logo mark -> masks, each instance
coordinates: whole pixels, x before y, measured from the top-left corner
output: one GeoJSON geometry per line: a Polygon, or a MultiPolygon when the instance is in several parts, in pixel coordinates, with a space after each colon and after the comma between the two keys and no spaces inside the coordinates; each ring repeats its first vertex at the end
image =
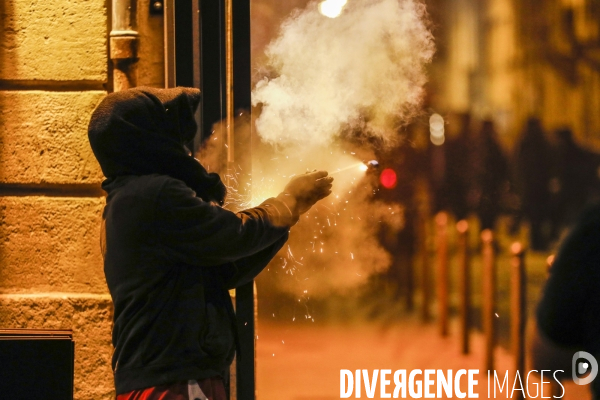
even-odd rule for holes
{"type": "Polygon", "coordinates": [[[579,351],[574,354],[572,360],[572,375],[574,383],[578,385],[586,385],[592,382],[596,377],[598,373],[598,363],[594,356],[587,352],[579,351]],[[584,379],[579,377],[589,372],[589,373],[584,379]]]}

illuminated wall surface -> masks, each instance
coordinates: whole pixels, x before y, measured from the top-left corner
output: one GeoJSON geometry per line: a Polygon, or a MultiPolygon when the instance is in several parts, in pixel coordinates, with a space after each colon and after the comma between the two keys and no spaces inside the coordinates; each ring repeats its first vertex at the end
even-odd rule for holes
{"type": "MultiPolygon", "coordinates": [[[[107,57],[107,35],[109,24],[105,0],[1,0],[0,8],[0,327],[56,328],[73,329],[76,346],[75,399],[110,399],[113,395],[110,357],[111,303],[104,280],[99,244],[99,226],[104,199],[99,187],[102,175],[87,143],[87,125],[90,114],[109,88],[109,61],[107,57]]],[[[495,117],[505,146],[512,145],[525,119],[530,115],[540,116],[547,129],[570,125],[579,139],[590,145],[600,145],[600,72],[598,9],[589,1],[490,0],[484,10],[478,0],[430,0],[430,14],[439,24],[434,34],[438,43],[438,54],[431,69],[430,105],[442,111],[472,111],[482,117],[495,117]]],[[[148,0],[143,0],[138,7],[140,39],[139,84],[162,86],[162,18],[148,16],[148,0]]],[[[254,16],[269,22],[269,1],[254,1],[254,16]]],[[[266,43],[278,29],[255,25],[253,32],[266,43]]]]}
{"type": "MultiPolygon", "coordinates": [[[[112,354],[111,335],[111,302],[104,279],[99,243],[99,232],[101,213],[105,200],[99,186],[103,176],[87,142],[87,125],[92,111],[106,93],[108,81],[107,35],[109,24],[105,0],[44,1],[40,0],[1,0],[0,6],[0,328],[34,328],[73,329],[76,344],[75,399],[111,399],[114,395],[110,359],[112,354]]],[[[143,39],[139,69],[142,84],[162,85],[162,46],[155,48],[153,40],[162,41],[162,19],[147,16],[148,2],[141,1],[140,8],[146,12],[139,31],[143,39]]]]}

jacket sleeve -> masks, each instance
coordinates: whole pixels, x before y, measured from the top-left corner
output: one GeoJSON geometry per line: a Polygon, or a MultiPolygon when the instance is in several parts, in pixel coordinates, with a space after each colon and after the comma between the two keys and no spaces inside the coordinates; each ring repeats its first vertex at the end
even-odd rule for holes
{"type": "Polygon", "coordinates": [[[225,284],[228,289],[233,289],[252,281],[269,263],[289,238],[287,233],[270,246],[250,256],[238,260],[233,263],[236,271],[232,277],[227,280],[225,284]]]}
{"type": "MultiPolygon", "coordinates": [[[[182,182],[174,179],[167,179],[158,194],[155,220],[158,240],[161,249],[169,259],[191,265],[204,266],[214,266],[229,263],[252,256],[272,246],[287,236],[290,227],[297,222],[298,217],[292,214],[282,202],[273,198],[267,200],[257,207],[234,213],[196,197],[194,192],[182,182]]],[[[257,255],[256,259],[262,258],[257,255]]]]}

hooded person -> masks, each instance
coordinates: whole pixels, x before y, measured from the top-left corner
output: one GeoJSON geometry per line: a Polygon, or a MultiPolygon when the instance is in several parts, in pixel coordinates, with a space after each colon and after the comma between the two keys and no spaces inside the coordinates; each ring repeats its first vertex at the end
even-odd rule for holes
{"type": "Polygon", "coordinates": [[[107,95],[93,113],[88,132],[90,144],[106,178],[102,185],[107,194],[102,223],[102,248],[106,281],[114,304],[113,353],[112,363],[117,399],[159,398],[164,399],[224,399],[226,395],[224,380],[235,354],[236,344],[235,316],[228,290],[249,282],[265,267],[287,240],[289,230],[311,206],[331,193],[332,178],[323,170],[297,176],[290,181],[282,193],[256,207],[235,213],[221,207],[225,201],[226,189],[218,174],[208,173],[184,146],[193,140],[197,127],[193,116],[200,102],[200,91],[192,88],[160,89],[141,87],[107,95]]]}

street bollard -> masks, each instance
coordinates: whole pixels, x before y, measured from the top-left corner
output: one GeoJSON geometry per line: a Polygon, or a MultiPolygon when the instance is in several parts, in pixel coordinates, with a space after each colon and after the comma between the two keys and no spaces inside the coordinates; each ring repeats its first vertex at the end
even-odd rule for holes
{"type": "MultiPolygon", "coordinates": [[[[563,394],[563,390],[560,386],[555,380],[551,380],[550,383],[550,392],[549,397],[554,398],[554,397],[558,399],[562,392],[563,394]]],[[[547,272],[549,278],[552,269],[552,265],[555,259],[555,255],[553,254],[549,256],[548,256],[546,260],[547,272]]]]}
{"type": "Polygon", "coordinates": [[[460,330],[461,350],[462,354],[469,354],[469,341],[470,311],[471,307],[470,300],[470,258],[468,238],[468,221],[462,220],[457,223],[456,227],[458,232],[458,241],[457,246],[459,270],[459,286],[460,308],[460,330]]]}
{"type": "Polygon", "coordinates": [[[447,230],[448,216],[446,212],[439,212],[435,218],[437,230],[437,296],[439,316],[439,325],[440,333],[443,337],[448,335],[448,311],[449,301],[448,278],[448,234],[447,230]]]}
{"type": "MultiPolygon", "coordinates": [[[[515,364],[514,369],[519,372],[519,376],[523,378],[525,371],[525,335],[526,317],[527,313],[526,308],[526,275],[524,257],[526,252],[520,242],[514,242],[511,246],[511,334],[512,350],[515,364]]],[[[523,392],[517,392],[517,399],[523,400],[523,392]]]]}
{"type": "Polygon", "coordinates": [[[548,275],[549,276],[551,272],[552,265],[554,261],[555,257],[555,255],[549,255],[546,259],[546,265],[547,269],[546,271],[548,275]]]}
{"type": "Polygon", "coordinates": [[[419,246],[421,265],[421,286],[422,292],[421,315],[422,322],[428,322],[430,319],[431,295],[430,261],[428,256],[427,235],[427,225],[428,219],[424,213],[420,213],[420,218],[419,222],[420,248],[419,246]]]}
{"type": "Polygon", "coordinates": [[[496,281],[496,265],[494,243],[493,232],[488,229],[481,232],[482,246],[483,278],[483,299],[482,310],[483,330],[485,339],[484,366],[484,370],[493,371],[494,367],[495,324],[495,303],[496,281]]]}
{"type": "Polygon", "coordinates": [[[415,247],[418,236],[418,216],[416,219],[413,212],[409,211],[405,214],[405,229],[408,234],[403,234],[400,239],[406,241],[405,247],[406,255],[404,276],[405,286],[405,300],[406,310],[412,312],[414,309],[414,290],[415,284],[414,280],[415,247]]]}

